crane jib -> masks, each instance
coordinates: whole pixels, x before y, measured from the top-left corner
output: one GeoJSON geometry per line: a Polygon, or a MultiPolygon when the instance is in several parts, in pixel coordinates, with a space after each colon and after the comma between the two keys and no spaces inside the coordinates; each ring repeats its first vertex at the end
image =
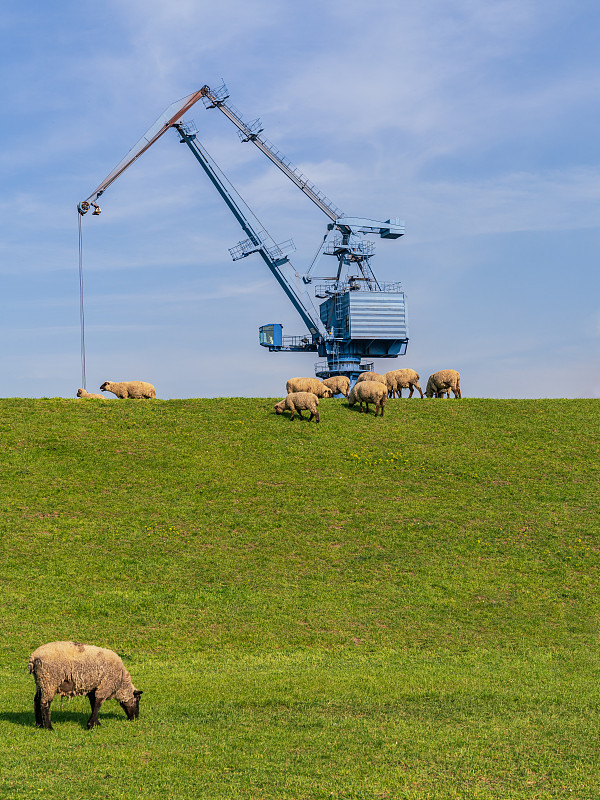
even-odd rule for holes
{"type": "MultiPolygon", "coordinates": [[[[84,201],[78,205],[80,213],[86,213],[90,205],[95,205],[94,201],[98,199],[113,182],[145,152],[200,99],[202,90],[199,90],[170,105],[144,135],[129,151],[121,161],[84,201]]],[[[99,213],[98,209],[93,213],[99,213]]]]}

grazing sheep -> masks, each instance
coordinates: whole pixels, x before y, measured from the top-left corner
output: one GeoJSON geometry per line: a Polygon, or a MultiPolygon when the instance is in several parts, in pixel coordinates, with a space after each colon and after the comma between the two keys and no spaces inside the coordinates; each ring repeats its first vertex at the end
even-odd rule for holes
{"type": "Polygon", "coordinates": [[[333,394],[341,394],[347,398],[349,393],[350,385],[350,379],[346,376],[339,375],[324,379],[323,383],[330,388],[333,394]]]}
{"type": "Polygon", "coordinates": [[[141,381],[115,382],[105,381],[100,388],[101,391],[107,391],[111,392],[121,399],[131,398],[136,399],[155,399],[155,387],[149,383],[141,381]]]}
{"type": "Polygon", "coordinates": [[[369,381],[374,381],[382,383],[387,386],[387,381],[385,376],[375,372],[365,371],[367,372],[360,373],[358,377],[356,382],[369,381]]]}
{"type": "Polygon", "coordinates": [[[77,397],[80,398],[106,399],[104,395],[99,394],[89,393],[83,388],[79,388],[77,391],[77,397]]]}
{"type": "Polygon", "coordinates": [[[317,378],[308,378],[298,377],[287,380],[286,388],[287,394],[299,392],[308,392],[313,394],[320,398],[328,398],[333,397],[333,392],[325,383],[317,378]]]}
{"type": "Polygon", "coordinates": [[[318,424],[319,416],[318,409],[319,399],[315,394],[308,392],[292,392],[274,406],[275,410],[278,415],[282,414],[285,408],[291,412],[290,420],[293,420],[296,410],[301,419],[305,419],[302,415],[302,410],[306,410],[310,411],[309,422],[314,418],[318,424]]]}
{"type": "Polygon", "coordinates": [[[366,381],[357,382],[350,392],[349,397],[349,406],[353,406],[356,402],[360,402],[360,413],[363,410],[362,405],[364,401],[367,414],[369,410],[369,403],[375,403],[375,416],[383,416],[388,394],[387,390],[387,386],[378,381],[366,381]]]}
{"type": "Polygon", "coordinates": [[[423,398],[423,392],[419,385],[419,374],[413,369],[406,368],[397,370],[390,371],[385,374],[388,388],[388,396],[393,398],[395,392],[399,398],[403,397],[401,393],[403,388],[409,388],[409,398],[411,398],[415,388],[419,391],[421,398],[423,398]]]}
{"type": "Polygon", "coordinates": [[[36,685],[34,707],[36,726],[51,730],[50,705],[56,694],[65,697],[87,695],[90,701],[92,712],[87,724],[88,729],[100,724],[97,715],[104,700],[115,698],[119,701],[129,720],[139,717],[139,700],[142,693],[134,687],[131,678],[120,657],[109,649],[67,641],[58,641],[39,646],[30,656],[28,668],[34,677],[36,685]]]}
{"type": "Polygon", "coordinates": [[[444,396],[445,392],[450,398],[450,389],[454,394],[454,398],[461,398],[460,379],[460,373],[455,370],[450,369],[436,372],[429,377],[425,393],[428,398],[435,397],[439,398],[444,396]]]}

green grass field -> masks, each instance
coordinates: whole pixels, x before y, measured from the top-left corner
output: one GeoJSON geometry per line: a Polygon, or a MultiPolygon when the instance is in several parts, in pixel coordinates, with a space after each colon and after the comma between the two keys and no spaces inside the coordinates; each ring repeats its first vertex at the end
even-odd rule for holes
{"type": "Polygon", "coordinates": [[[598,710],[600,705],[599,602],[600,400],[389,400],[383,420],[348,408],[345,400],[321,400],[321,424],[275,416],[270,399],[226,399],[167,401],[0,400],[1,482],[0,798],[270,798],[277,800],[380,798],[582,798],[600,798],[598,710]],[[143,693],[139,720],[130,724],[114,699],[100,709],[101,728],[87,731],[88,699],[52,703],[53,732],[35,729],[33,709],[34,681],[27,671],[28,656],[40,643],[70,638],[116,649],[143,693]]]}

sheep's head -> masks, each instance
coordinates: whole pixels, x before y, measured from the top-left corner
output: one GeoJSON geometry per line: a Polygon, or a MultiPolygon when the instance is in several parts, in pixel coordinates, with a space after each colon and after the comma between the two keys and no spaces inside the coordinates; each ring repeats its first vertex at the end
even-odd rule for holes
{"type": "Polygon", "coordinates": [[[139,717],[139,702],[142,691],[134,689],[133,694],[131,699],[119,702],[125,712],[129,720],[136,719],[139,717]]]}
{"type": "Polygon", "coordinates": [[[283,400],[275,404],[274,408],[277,414],[279,415],[283,413],[284,408],[285,404],[285,400],[283,400]]]}
{"type": "Polygon", "coordinates": [[[101,385],[100,390],[101,391],[105,391],[107,390],[110,383],[111,383],[110,381],[106,381],[101,385]]]}
{"type": "Polygon", "coordinates": [[[77,391],[77,397],[82,397],[84,393],[85,390],[83,388],[79,388],[77,391]]]}
{"type": "Polygon", "coordinates": [[[324,398],[330,398],[334,396],[333,393],[333,391],[328,387],[326,387],[324,392],[323,395],[324,398]]]}

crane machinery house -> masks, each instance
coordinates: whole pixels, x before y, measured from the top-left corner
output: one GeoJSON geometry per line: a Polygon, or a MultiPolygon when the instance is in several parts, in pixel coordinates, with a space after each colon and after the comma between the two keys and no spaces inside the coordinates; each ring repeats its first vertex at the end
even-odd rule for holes
{"type": "Polygon", "coordinates": [[[381,221],[347,216],[338,208],[287,159],[263,134],[260,119],[247,124],[235,107],[228,102],[229,95],[225,84],[215,91],[206,86],[170,106],[89,197],[77,206],[82,216],[93,206],[95,216],[101,214],[97,201],[111,183],[165,132],[172,127],[187,146],[241,227],[245,237],[229,250],[235,261],[257,253],[261,257],[303,321],[307,332],[294,336],[284,336],[281,323],[269,323],[259,327],[259,344],[271,351],[314,352],[324,360],[315,364],[315,374],[321,378],[344,374],[354,381],[359,373],[373,368],[372,358],[393,358],[405,354],[408,342],[406,299],[400,283],[379,283],[370,264],[375,248],[371,238],[398,239],[404,234],[404,225],[396,218],[381,221]],[[306,272],[300,275],[291,263],[289,255],[295,248],[291,240],[278,244],[264,228],[198,140],[196,127],[182,118],[200,98],[207,109],[218,109],[236,126],[241,142],[251,142],[297,186],[330,219],[321,246],[306,272]],[[324,266],[326,274],[319,274],[324,266]]]}

